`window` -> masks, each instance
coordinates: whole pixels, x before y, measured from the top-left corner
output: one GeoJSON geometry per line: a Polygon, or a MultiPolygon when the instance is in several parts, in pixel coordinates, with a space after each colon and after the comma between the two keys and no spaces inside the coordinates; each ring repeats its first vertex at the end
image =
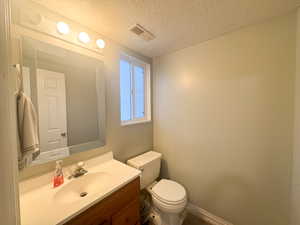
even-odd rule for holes
{"type": "Polygon", "coordinates": [[[120,60],[120,105],[121,121],[121,125],[126,125],[151,121],[151,114],[150,91],[150,65],[142,62],[132,57],[128,56],[122,56],[120,60]]]}

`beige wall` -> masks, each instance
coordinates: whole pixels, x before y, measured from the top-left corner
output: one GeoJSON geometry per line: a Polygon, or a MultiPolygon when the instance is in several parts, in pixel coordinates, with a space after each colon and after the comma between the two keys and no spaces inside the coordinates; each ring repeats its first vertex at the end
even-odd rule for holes
{"type": "MultiPolygon", "coordinates": [[[[106,40],[106,45],[104,55],[104,71],[106,79],[106,99],[107,103],[106,116],[106,146],[99,149],[73,155],[70,157],[64,160],[65,164],[73,163],[77,161],[85,160],[108,151],[113,151],[116,159],[123,161],[131,157],[144,152],[152,148],[153,144],[153,130],[152,123],[139,124],[127,126],[120,126],[119,94],[119,58],[121,53],[126,53],[131,54],[151,64],[152,60],[137,54],[109,40],[106,40]]],[[[40,174],[54,169],[54,162],[28,168],[21,172],[20,177],[24,179],[31,176],[40,174]]]]}
{"type": "Polygon", "coordinates": [[[297,42],[296,51],[296,68],[295,91],[295,112],[294,135],[294,139],[293,170],[293,177],[291,201],[292,205],[291,212],[292,210],[292,215],[291,224],[296,225],[300,224],[300,137],[300,99],[300,9],[298,9],[297,16],[297,39],[296,44],[297,42]]]}
{"type": "Polygon", "coordinates": [[[183,184],[187,189],[190,201],[198,206],[226,219],[236,225],[288,225],[292,151],[293,100],[295,65],[295,15],[293,14],[249,27],[174,53],[156,58],[154,62],[155,73],[154,80],[154,148],[163,153],[164,160],[162,174],[183,184]]]}

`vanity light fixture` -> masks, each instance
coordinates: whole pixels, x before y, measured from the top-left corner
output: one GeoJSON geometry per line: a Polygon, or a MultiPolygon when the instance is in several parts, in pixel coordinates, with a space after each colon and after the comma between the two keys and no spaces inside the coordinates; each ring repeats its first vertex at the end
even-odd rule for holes
{"type": "Polygon", "coordinates": [[[98,39],[96,42],[96,43],[98,47],[98,48],[103,49],[105,46],[105,41],[101,39],[98,39]]]}
{"type": "Polygon", "coordinates": [[[60,34],[65,35],[69,33],[70,31],[69,25],[63,22],[58,22],[57,25],[57,30],[60,34]]]}
{"type": "Polygon", "coordinates": [[[86,44],[90,42],[90,36],[85,32],[80,32],[78,36],[78,38],[82,43],[86,44]]]}

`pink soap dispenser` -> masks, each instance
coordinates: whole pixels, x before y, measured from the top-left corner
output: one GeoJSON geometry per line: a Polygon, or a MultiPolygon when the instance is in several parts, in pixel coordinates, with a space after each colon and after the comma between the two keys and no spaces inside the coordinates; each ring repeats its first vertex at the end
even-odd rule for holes
{"type": "Polygon", "coordinates": [[[53,186],[54,188],[59,186],[63,184],[64,182],[64,178],[62,168],[62,160],[58,160],[57,162],[56,160],[56,167],[53,179],[53,186]]]}

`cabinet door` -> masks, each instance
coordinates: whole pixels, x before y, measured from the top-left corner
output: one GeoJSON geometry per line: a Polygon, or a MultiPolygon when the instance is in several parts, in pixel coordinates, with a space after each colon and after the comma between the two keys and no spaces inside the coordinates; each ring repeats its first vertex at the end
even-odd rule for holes
{"type": "Polygon", "coordinates": [[[126,207],[112,217],[112,225],[134,225],[139,224],[140,215],[139,214],[139,200],[138,198],[136,199],[126,207]]]}
{"type": "Polygon", "coordinates": [[[88,214],[90,215],[84,214],[88,216],[80,216],[74,219],[73,219],[71,223],[67,223],[67,225],[101,225],[111,225],[111,221],[109,217],[102,217],[100,213],[100,215],[94,214],[88,214]]]}
{"type": "Polygon", "coordinates": [[[99,221],[94,223],[93,225],[111,225],[110,221],[109,220],[105,220],[103,221],[99,221]]]}

